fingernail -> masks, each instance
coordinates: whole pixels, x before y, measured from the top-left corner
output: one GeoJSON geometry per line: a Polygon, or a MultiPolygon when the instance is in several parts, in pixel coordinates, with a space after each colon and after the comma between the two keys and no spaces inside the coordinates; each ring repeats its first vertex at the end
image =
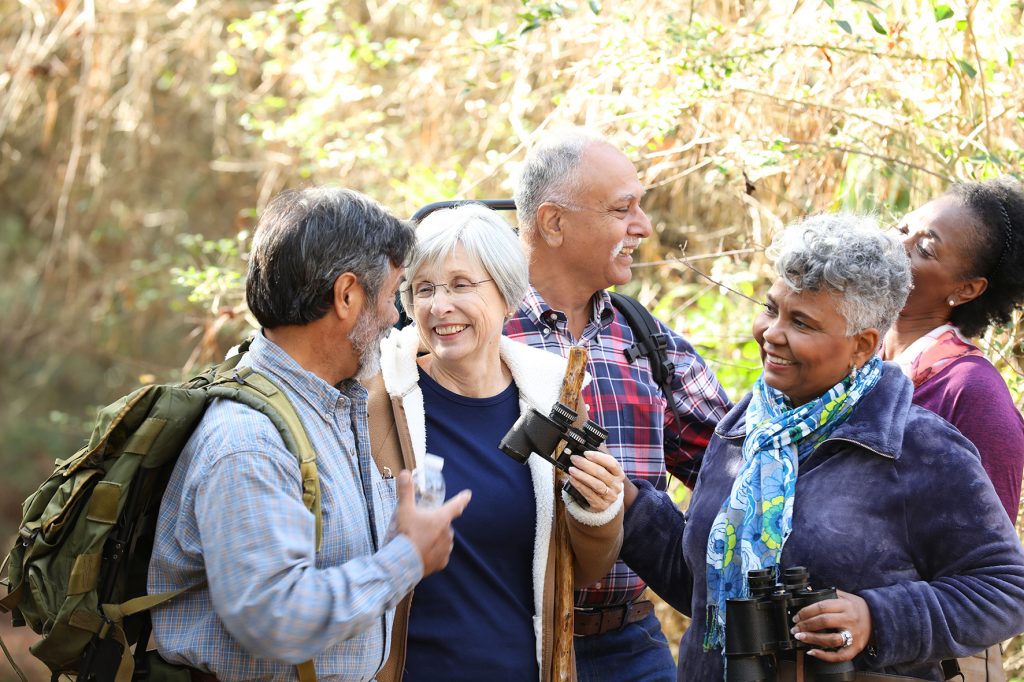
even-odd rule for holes
{"type": "Polygon", "coordinates": [[[570,460],[574,463],[575,463],[579,462],[582,458],[578,455],[571,455],[570,460]]]}
{"type": "Polygon", "coordinates": [[[804,641],[806,639],[807,635],[806,633],[802,632],[798,632],[794,634],[794,638],[795,638],[800,641],[804,641]]]}

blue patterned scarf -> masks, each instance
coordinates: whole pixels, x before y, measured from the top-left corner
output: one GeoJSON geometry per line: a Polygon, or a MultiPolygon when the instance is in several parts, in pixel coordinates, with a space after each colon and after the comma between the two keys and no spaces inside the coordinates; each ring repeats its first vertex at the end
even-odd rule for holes
{"type": "Polygon", "coordinates": [[[746,574],[752,570],[776,567],[784,544],[791,531],[794,495],[799,464],[847,418],[862,398],[875,386],[882,374],[882,360],[876,355],[858,372],[856,379],[846,377],[818,399],[792,409],[781,392],[766,385],[762,376],[756,382],[745,416],[747,434],[742,447],[743,462],[731,490],[712,526],[707,547],[707,617],[704,650],[722,646],[724,641],[726,599],[749,596],[746,574]]]}

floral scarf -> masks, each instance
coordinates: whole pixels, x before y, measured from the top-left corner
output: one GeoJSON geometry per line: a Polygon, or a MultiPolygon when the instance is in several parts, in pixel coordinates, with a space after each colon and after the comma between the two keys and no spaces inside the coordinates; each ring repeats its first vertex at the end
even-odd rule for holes
{"type": "Polygon", "coordinates": [[[916,388],[935,375],[952,362],[962,357],[971,356],[984,357],[984,354],[965,337],[961,333],[955,325],[946,324],[936,328],[915,341],[901,353],[892,359],[911,380],[916,388]]]}
{"type": "Polygon", "coordinates": [[[858,373],[856,379],[846,377],[818,399],[795,408],[791,408],[783,393],[764,384],[763,376],[758,379],[745,414],[747,434],[742,446],[743,462],[731,490],[712,526],[707,547],[707,617],[704,650],[724,645],[726,599],[749,596],[746,574],[752,570],[776,567],[784,544],[791,530],[798,465],[848,417],[859,402],[877,383],[882,373],[882,360],[875,355],[858,373]]]}

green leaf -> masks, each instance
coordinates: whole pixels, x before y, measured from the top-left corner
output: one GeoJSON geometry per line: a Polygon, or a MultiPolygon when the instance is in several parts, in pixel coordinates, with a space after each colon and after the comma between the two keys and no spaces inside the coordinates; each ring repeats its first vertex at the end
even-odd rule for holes
{"type": "Polygon", "coordinates": [[[834,0],[825,0],[825,2],[830,8],[834,10],[834,0]]]}
{"type": "Polygon", "coordinates": [[[967,29],[968,23],[966,19],[962,19],[955,22],[955,27],[957,31],[963,31],[967,29]]]}
{"type": "Polygon", "coordinates": [[[958,59],[957,62],[960,66],[963,71],[968,77],[973,78],[977,75],[977,71],[972,65],[967,62],[963,60],[958,59]]]}
{"type": "Polygon", "coordinates": [[[1007,59],[1006,59],[1008,67],[1012,67],[1014,63],[1013,53],[1007,48],[1005,50],[1007,59]]]}
{"type": "Polygon", "coordinates": [[[594,15],[599,15],[601,12],[601,5],[599,0],[589,0],[589,6],[591,10],[594,15]]]}
{"type": "Polygon", "coordinates": [[[844,31],[848,34],[852,34],[852,28],[849,22],[844,20],[836,20],[835,23],[844,31]]]}
{"type": "Polygon", "coordinates": [[[872,0],[854,0],[855,2],[859,2],[865,4],[875,7],[876,9],[883,10],[881,6],[872,0]]]}
{"type": "Polygon", "coordinates": [[[888,35],[886,28],[884,27],[873,13],[869,13],[869,17],[872,27],[875,31],[877,33],[881,35],[888,35]]]}
{"type": "Polygon", "coordinates": [[[933,13],[937,23],[952,17],[955,14],[949,5],[941,4],[933,4],[933,13]]]}

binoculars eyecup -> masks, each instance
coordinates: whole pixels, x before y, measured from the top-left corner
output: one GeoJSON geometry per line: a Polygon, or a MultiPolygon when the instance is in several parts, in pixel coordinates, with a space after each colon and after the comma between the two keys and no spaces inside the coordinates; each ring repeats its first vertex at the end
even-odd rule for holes
{"type": "MultiPolygon", "coordinates": [[[[791,636],[792,617],[801,609],[823,600],[837,598],[834,586],[812,591],[807,570],[803,567],[792,567],[784,571],[781,582],[776,583],[772,569],[762,569],[748,572],[747,578],[750,598],[730,599],[726,601],[725,657],[727,682],[774,682],[777,678],[777,658],[792,659],[795,651],[811,648],[791,636]]],[[[814,682],[850,682],[855,679],[855,670],[851,661],[832,663],[807,656],[806,665],[807,679],[814,682]]]]}
{"type": "MultiPolygon", "coordinates": [[[[608,432],[593,421],[588,421],[579,428],[571,426],[578,416],[575,411],[559,402],[554,405],[547,416],[534,409],[524,412],[499,443],[499,449],[523,465],[531,454],[537,454],[560,470],[568,472],[572,455],[583,455],[586,450],[597,450],[607,437],[608,432]]],[[[562,489],[583,508],[588,508],[589,504],[584,496],[567,481],[562,489]]]]}

